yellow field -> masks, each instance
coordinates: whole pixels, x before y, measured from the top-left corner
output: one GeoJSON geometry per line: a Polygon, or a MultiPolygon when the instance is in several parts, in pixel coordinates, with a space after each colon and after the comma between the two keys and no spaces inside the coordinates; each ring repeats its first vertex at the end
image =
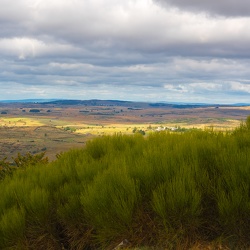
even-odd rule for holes
{"type": "Polygon", "coordinates": [[[11,117],[7,117],[9,118],[1,118],[0,121],[0,126],[4,126],[11,127],[16,126],[21,127],[25,127],[42,126],[46,124],[44,123],[37,118],[32,119],[32,118],[17,117],[13,118],[11,117]]]}
{"type": "Polygon", "coordinates": [[[133,133],[133,129],[135,128],[145,130],[147,129],[149,125],[145,124],[135,124],[131,125],[125,124],[111,124],[109,125],[102,126],[98,125],[88,125],[80,126],[76,127],[76,131],[77,133],[86,134],[88,133],[96,135],[101,135],[119,133],[124,133],[128,134],[133,133]]]}
{"type": "Polygon", "coordinates": [[[66,126],[76,129],[76,133],[84,134],[103,135],[110,135],[115,133],[132,134],[134,129],[146,131],[157,131],[157,130],[165,127],[166,128],[184,128],[189,129],[193,128],[204,129],[209,129],[213,128],[214,130],[221,131],[226,131],[231,130],[240,125],[240,122],[236,120],[230,120],[225,123],[198,124],[178,123],[169,123],[155,124],[157,123],[149,124],[118,124],[102,125],[104,126],[98,125],[94,125],[82,124],[78,125],[72,124],[73,125],[69,124],[66,126]]]}
{"type": "MultiPolygon", "coordinates": [[[[238,120],[227,120],[227,121],[222,123],[218,122],[211,122],[210,124],[206,123],[199,123],[195,124],[181,123],[175,124],[183,128],[194,128],[205,129],[212,128],[219,131],[230,130],[235,128],[239,126],[241,122],[238,120]]],[[[170,123],[169,125],[171,126],[170,123]]],[[[173,124],[172,125],[173,127],[173,124]]]]}
{"type": "Polygon", "coordinates": [[[31,127],[46,126],[50,126],[58,128],[64,128],[68,127],[74,129],[75,133],[86,134],[101,135],[119,133],[123,133],[128,134],[133,133],[134,128],[145,131],[150,130],[156,130],[160,127],[166,127],[171,128],[178,127],[190,129],[191,128],[198,128],[203,129],[212,128],[216,130],[229,130],[234,128],[240,125],[240,120],[229,120],[221,122],[201,123],[196,123],[184,122],[178,121],[170,123],[155,123],[147,124],[143,123],[123,124],[111,124],[99,125],[82,123],[79,121],[74,121],[71,123],[62,119],[57,118],[57,119],[42,118],[36,117],[32,118],[22,117],[10,117],[6,118],[0,118],[0,126],[9,127],[31,127]]]}

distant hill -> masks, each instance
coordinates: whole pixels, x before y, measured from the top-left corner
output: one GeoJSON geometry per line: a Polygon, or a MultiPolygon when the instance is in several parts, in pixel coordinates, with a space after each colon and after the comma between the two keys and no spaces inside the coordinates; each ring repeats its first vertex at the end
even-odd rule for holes
{"type": "Polygon", "coordinates": [[[170,103],[158,102],[154,103],[146,102],[136,102],[130,101],[110,100],[102,100],[94,99],[92,100],[58,100],[47,102],[43,102],[43,104],[47,104],[62,105],[60,106],[67,105],[73,105],[94,106],[119,106],[123,107],[140,108],[146,108],[150,107],[151,108],[153,107],[158,108],[156,107],[163,108],[163,107],[170,108],[192,108],[210,106],[214,106],[216,105],[204,104],[179,104],[175,103],[175,104],[170,103]]]}
{"type": "Polygon", "coordinates": [[[146,103],[134,102],[127,101],[111,100],[103,100],[94,99],[90,100],[58,100],[46,102],[43,103],[45,104],[64,105],[74,105],[93,106],[127,106],[125,107],[131,106],[135,107],[133,106],[147,105],[146,103]]]}
{"type": "Polygon", "coordinates": [[[136,108],[149,108],[147,107],[155,108],[159,107],[160,108],[187,108],[210,107],[222,107],[229,106],[227,107],[237,106],[235,107],[244,106],[250,106],[250,103],[244,103],[228,104],[222,105],[224,104],[217,104],[195,103],[173,102],[172,103],[164,102],[140,102],[132,101],[110,100],[101,100],[97,99],[85,100],[69,100],[61,99],[63,100],[57,99],[24,99],[22,100],[6,100],[0,101],[0,103],[6,104],[11,103],[27,103],[46,104],[44,105],[49,104],[61,106],[66,106],[70,105],[75,106],[116,106],[136,108]]]}
{"type": "Polygon", "coordinates": [[[21,100],[0,100],[0,103],[39,103],[52,102],[57,100],[59,99],[23,99],[21,100]]]}
{"type": "Polygon", "coordinates": [[[236,103],[234,104],[232,105],[234,106],[250,106],[250,103],[236,103]]]}
{"type": "Polygon", "coordinates": [[[144,102],[123,101],[117,100],[103,100],[94,99],[90,100],[58,100],[49,102],[45,102],[42,104],[50,104],[64,106],[64,105],[68,106],[68,105],[87,106],[116,106],[134,108],[138,109],[152,107],[155,105],[155,107],[161,107],[165,106],[168,107],[172,107],[172,105],[170,104],[159,104],[155,103],[155,104],[144,102]]]}

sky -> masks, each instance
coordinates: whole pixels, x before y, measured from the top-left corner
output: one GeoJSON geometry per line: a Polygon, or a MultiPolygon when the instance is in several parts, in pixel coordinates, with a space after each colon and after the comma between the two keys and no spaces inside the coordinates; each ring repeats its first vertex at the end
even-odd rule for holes
{"type": "Polygon", "coordinates": [[[159,102],[219,103],[218,104],[250,102],[250,0],[107,0],[0,0],[0,100],[37,99],[102,99],[159,102]]]}

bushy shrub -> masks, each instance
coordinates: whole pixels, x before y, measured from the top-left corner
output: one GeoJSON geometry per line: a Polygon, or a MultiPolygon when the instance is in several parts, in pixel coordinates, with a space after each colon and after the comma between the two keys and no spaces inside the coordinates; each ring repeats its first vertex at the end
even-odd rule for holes
{"type": "Polygon", "coordinates": [[[81,203],[83,207],[84,213],[89,222],[94,226],[94,228],[98,233],[99,242],[104,243],[120,235],[125,234],[130,229],[134,211],[140,200],[140,197],[137,186],[135,181],[128,176],[126,169],[122,168],[116,168],[112,169],[108,169],[100,174],[94,179],[93,183],[89,184],[85,191],[81,195],[81,203]]]}
{"type": "Polygon", "coordinates": [[[153,191],[152,204],[153,208],[159,216],[163,219],[163,223],[167,230],[170,229],[181,227],[189,229],[191,227],[200,226],[200,224],[197,224],[201,213],[201,193],[196,184],[194,177],[193,169],[189,166],[183,166],[175,175],[175,176],[166,182],[160,185],[153,191]]]}
{"type": "MultiPolygon", "coordinates": [[[[27,155],[17,157],[18,170],[4,178],[0,183],[1,196],[0,203],[0,249],[7,249],[76,249],[105,249],[113,248],[125,238],[129,240],[131,245],[153,245],[169,249],[186,249],[198,239],[202,241],[213,241],[221,237],[235,248],[246,248],[250,246],[250,151],[248,121],[232,133],[218,133],[212,130],[202,131],[188,131],[184,133],[169,132],[151,133],[145,137],[139,134],[106,136],[89,141],[84,149],[75,149],[60,155],[56,161],[49,163],[40,155],[35,162],[27,155]]],[[[6,159],[1,165],[7,164],[6,159]]]]}
{"type": "Polygon", "coordinates": [[[22,168],[30,166],[34,166],[40,164],[47,164],[48,162],[48,157],[45,157],[45,153],[47,153],[43,150],[44,152],[36,154],[32,154],[29,152],[24,155],[21,155],[20,153],[15,157],[13,159],[14,162],[12,163],[9,162],[6,157],[1,160],[0,161],[0,180],[6,178],[4,177],[9,176],[13,174],[13,170],[14,171],[18,168],[22,168]]]}
{"type": "Polygon", "coordinates": [[[22,249],[21,245],[24,245],[25,241],[25,230],[26,226],[25,217],[25,213],[23,208],[13,207],[5,211],[5,213],[1,216],[0,225],[0,245],[1,249],[14,246],[19,246],[21,250],[22,249]]]}

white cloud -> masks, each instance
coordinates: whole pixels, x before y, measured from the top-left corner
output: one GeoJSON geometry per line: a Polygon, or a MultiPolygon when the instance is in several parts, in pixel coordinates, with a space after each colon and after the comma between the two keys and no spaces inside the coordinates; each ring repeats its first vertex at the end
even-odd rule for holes
{"type": "Polygon", "coordinates": [[[250,84],[245,84],[238,82],[233,82],[231,83],[230,84],[230,89],[233,91],[249,93],[250,95],[250,84]]]}
{"type": "Polygon", "coordinates": [[[201,82],[199,83],[192,83],[188,85],[192,88],[192,89],[197,91],[197,90],[201,91],[199,90],[206,91],[213,91],[215,92],[223,90],[223,84],[221,83],[213,83],[205,82],[201,82]]]}
{"type": "Polygon", "coordinates": [[[11,56],[19,59],[24,60],[28,58],[34,58],[46,56],[58,56],[62,57],[68,54],[74,53],[75,54],[79,51],[78,49],[69,44],[58,44],[54,42],[50,43],[46,43],[43,41],[31,38],[23,37],[15,37],[13,38],[6,38],[0,39],[0,55],[6,56],[7,57],[11,56]]]}

